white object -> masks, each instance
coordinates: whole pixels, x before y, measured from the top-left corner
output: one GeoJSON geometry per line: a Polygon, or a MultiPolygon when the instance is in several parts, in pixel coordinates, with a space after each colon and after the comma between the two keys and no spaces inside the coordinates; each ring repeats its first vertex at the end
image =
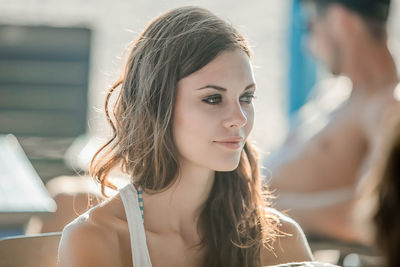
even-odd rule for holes
{"type": "Polygon", "coordinates": [[[132,183],[130,183],[120,190],[120,196],[122,200],[125,210],[129,229],[131,245],[133,266],[150,267],[152,266],[147,246],[144,226],[142,217],[139,205],[138,195],[136,190],[132,183]]]}
{"type": "Polygon", "coordinates": [[[23,225],[33,215],[38,215],[56,211],[56,204],[47,191],[42,181],[36,171],[31,164],[17,140],[15,136],[11,135],[0,135],[0,226],[10,226],[23,225]]]}

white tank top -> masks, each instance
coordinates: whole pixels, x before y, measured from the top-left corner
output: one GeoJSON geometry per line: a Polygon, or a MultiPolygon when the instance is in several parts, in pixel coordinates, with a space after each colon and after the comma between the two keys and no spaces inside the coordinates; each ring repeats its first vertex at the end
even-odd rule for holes
{"type": "Polygon", "coordinates": [[[147,246],[145,232],[142,215],[139,202],[139,197],[136,188],[130,183],[119,190],[124,207],[129,228],[130,238],[132,257],[133,267],[150,267],[152,266],[147,246]]]}

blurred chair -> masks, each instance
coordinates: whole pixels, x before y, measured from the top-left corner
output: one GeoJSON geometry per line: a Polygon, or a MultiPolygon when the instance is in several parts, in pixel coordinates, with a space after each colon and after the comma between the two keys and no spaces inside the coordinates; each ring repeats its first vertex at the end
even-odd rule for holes
{"type": "Polygon", "coordinates": [[[356,243],[345,242],[340,240],[328,239],[324,237],[310,236],[309,235],[308,240],[315,260],[328,263],[335,264],[345,267],[379,267],[383,266],[381,258],[377,254],[372,247],[365,246],[360,244],[356,243]]]}
{"type": "Polygon", "coordinates": [[[18,139],[30,160],[44,182],[56,176],[74,174],[73,170],[65,166],[63,159],[64,154],[75,138],[86,132],[87,124],[87,101],[91,31],[86,28],[8,25],[0,25],[0,134],[14,134],[18,139]]]}
{"type": "Polygon", "coordinates": [[[384,266],[384,262],[382,257],[364,255],[353,253],[346,256],[343,261],[343,267],[380,267],[384,266]]]}
{"type": "Polygon", "coordinates": [[[57,266],[58,245],[61,237],[61,233],[47,233],[49,234],[44,234],[29,236],[19,236],[10,238],[0,239],[0,267],[53,267],[57,266]]]}

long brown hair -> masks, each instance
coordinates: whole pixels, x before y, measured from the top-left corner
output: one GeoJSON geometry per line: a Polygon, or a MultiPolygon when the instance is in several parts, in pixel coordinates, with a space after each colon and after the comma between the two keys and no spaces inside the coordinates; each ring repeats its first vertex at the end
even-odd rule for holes
{"type": "MultiPolygon", "coordinates": [[[[101,183],[103,195],[105,187],[114,187],[107,178],[112,168],[119,167],[130,176],[134,184],[143,188],[146,192],[155,193],[166,189],[176,181],[178,170],[177,150],[173,141],[172,125],[177,85],[179,80],[199,70],[224,51],[239,49],[251,55],[246,41],[233,27],[207,10],[196,7],[183,7],[172,10],[157,17],[132,44],[123,75],[109,90],[106,100],[106,114],[113,131],[113,136],[96,154],[92,161],[90,173],[101,183]],[[121,87],[113,111],[113,120],[109,113],[108,106],[111,94],[117,87],[121,87]]],[[[257,155],[249,143],[245,143],[238,168],[229,172],[216,172],[212,190],[199,219],[203,234],[202,245],[206,250],[204,266],[260,266],[260,250],[262,246],[272,249],[272,244],[277,235],[279,221],[275,216],[266,212],[267,200],[268,195],[263,195],[260,183],[257,155]]]]}
{"type": "Polygon", "coordinates": [[[388,132],[384,137],[380,161],[378,165],[379,174],[375,177],[379,180],[377,188],[377,197],[376,210],[373,219],[376,229],[375,237],[379,250],[384,254],[385,266],[400,266],[400,205],[400,114],[400,110],[398,107],[394,113],[385,130],[388,132]]]}

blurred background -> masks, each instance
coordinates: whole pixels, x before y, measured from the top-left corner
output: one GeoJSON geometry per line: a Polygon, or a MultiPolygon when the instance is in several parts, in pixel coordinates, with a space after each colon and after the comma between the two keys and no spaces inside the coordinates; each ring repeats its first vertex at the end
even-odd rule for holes
{"type": "MultiPolygon", "coordinates": [[[[191,1],[175,0],[171,1],[125,0],[72,0],[68,1],[52,0],[0,0],[0,202],[0,237],[25,233],[27,223],[33,215],[50,214],[56,211],[55,203],[44,184],[54,177],[71,176],[87,171],[91,156],[110,132],[103,113],[105,93],[118,76],[121,69],[121,58],[125,49],[139,34],[152,18],[169,9],[184,5],[196,5],[207,8],[219,16],[231,22],[248,39],[253,52],[253,63],[257,84],[256,121],[252,137],[264,157],[283,142],[293,115],[304,103],[312,90],[318,90],[320,81],[330,78],[328,73],[314,62],[305,52],[305,29],[297,0],[253,0],[248,2],[223,0],[215,1],[207,0],[191,1]]],[[[389,24],[390,47],[397,62],[400,58],[400,38],[399,17],[400,7],[398,1],[394,1],[389,24]]]]}
{"type": "MultiPolygon", "coordinates": [[[[207,8],[233,24],[247,37],[254,53],[253,62],[258,88],[256,103],[256,123],[252,138],[261,150],[268,151],[279,145],[284,137],[287,126],[288,102],[288,70],[290,51],[289,45],[292,10],[292,1],[253,1],[249,4],[229,1],[128,1],[124,0],[118,1],[58,1],[0,0],[0,135],[0,157],[0,197],[2,236],[25,233],[26,221],[34,214],[43,216],[55,212],[55,203],[49,195],[49,184],[46,189],[43,185],[55,177],[75,176],[77,172],[81,174],[88,170],[88,164],[92,155],[110,132],[104,114],[105,93],[120,73],[122,55],[128,44],[136,38],[152,18],[169,9],[184,5],[197,5],[207,8]],[[16,169],[25,171],[17,174],[16,169]],[[35,194],[31,188],[36,188],[35,194]]],[[[62,186],[65,191],[74,185],[68,184],[62,186]]],[[[51,196],[57,193],[50,192],[51,196]]]]}
{"type": "Polygon", "coordinates": [[[1,52],[0,74],[1,92],[1,106],[0,133],[12,133],[18,136],[42,136],[51,137],[52,145],[47,138],[41,145],[39,139],[25,140],[19,139],[40,175],[45,180],[57,174],[43,167],[34,153],[39,153],[36,147],[32,152],[28,146],[58,146],[62,149],[71,144],[73,139],[82,134],[87,133],[98,136],[107,136],[108,130],[103,111],[105,92],[116,79],[121,69],[121,57],[128,44],[135,39],[152,18],[169,9],[184,5],[197,5],[208,8],[234,25],[248,38],[254,53],[253,61],[258,87],[256,106],[258,121],[253,132],[253,136],[260,148],[276,146],[282,139],[286,129],[288,49],[288,29],[290,25],[291,1],[254,1],[245,5],[229,1],[70,1],[9,1],[1,0],[0,16],[1,32],[0,42],[1,52]]]}

